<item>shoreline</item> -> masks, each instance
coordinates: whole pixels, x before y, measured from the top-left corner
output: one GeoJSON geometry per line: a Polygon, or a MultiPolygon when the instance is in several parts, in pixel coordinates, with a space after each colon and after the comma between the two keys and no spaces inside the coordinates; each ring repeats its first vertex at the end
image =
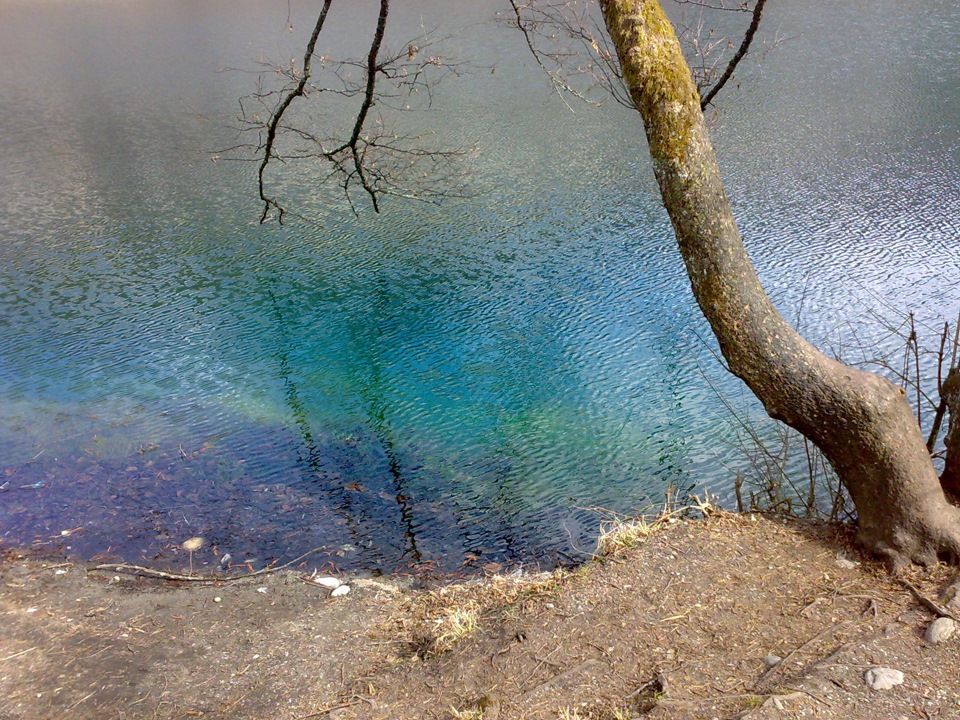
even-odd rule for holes
{"type": "MultiPolygon", "coordinates": [[[[5,553],[1,563],[0,718],[8,719],[142,717],[298,720],[302,718],[585,719],[768,717],[894,718],[937,703],[942,717],[960,717],[960,669],[955,638],[933,645],[922,638],[932,614],[878,564],[858,555],[843,529],[796,520],[719,512],[704,519],[662,523],[636,545],[570,570],[532,575],[495,575],[422,589],[401,587],[390,578],[350,578],[351,592],[336,598],[292,569],[222,584],[184,584],[89,573],[79,564],[5,553]],[[885,691],[870,690],[863,679],[866,667],[881,664],[903,671],[904,683],[885,691]],[[782,664],[764,665],[774,655],[782,664]]],[[[924,596],[935,598],[954,572],[941,565],[929,571],[913,570],[909,578],[924,596]]]]}

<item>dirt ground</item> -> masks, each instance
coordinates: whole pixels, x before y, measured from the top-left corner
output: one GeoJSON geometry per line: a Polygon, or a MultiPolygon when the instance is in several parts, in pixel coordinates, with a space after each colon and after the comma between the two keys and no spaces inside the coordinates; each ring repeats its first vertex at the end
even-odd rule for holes
{"type": "Polygon", "coordinates": [[[902,580],[910,581],[923,597],[936,601],[955,573],[942,566],[897,579],[856,553],[843,530],[797,521],[720,513],[703,520],[668,523],[637,547],[568,572],[491,578],[430,589],[410,590],[396,580],[350,580],[351,592],[338,598],[291,570],[224,584],[187,584],[90,571],[83,564],[7,554],[0,565],[0,720],[143,718],[219,718],[235,720],[378,719],[469,719],[784,718],[960,718],[960,635],[935,645],[923,637],[935,615],[902,580]],[[903,671],[904,683],[887,690],[868,689],[863,674],[877,666],[903,671]],[[764,659],[772,654],[784,659],[771,667],[764,659]]]}

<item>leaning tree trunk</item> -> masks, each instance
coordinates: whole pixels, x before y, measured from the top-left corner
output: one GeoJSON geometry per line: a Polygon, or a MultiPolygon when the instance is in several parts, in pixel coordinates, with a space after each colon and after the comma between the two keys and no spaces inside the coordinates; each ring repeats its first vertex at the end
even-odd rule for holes
{"type": "Polygon", "coordinates": [[[697,92],[672,27],[657,0],[599,0],[606,25],[616,47],[626,83],[643,118],[653,166],[697,302],[711,326],[732,372],[749,386],[771,416],[795,428],[821,448],[849,492],[858,512],[860,542],[895,565],[934,562],[940,554],[960,555],[960,510],[947,503],[919,428],[903,393],[885,378],[834,362],[804,340],[780,315],[766,295],[747,256],[721,182],[720,173],[706,129],[697,92]]]}

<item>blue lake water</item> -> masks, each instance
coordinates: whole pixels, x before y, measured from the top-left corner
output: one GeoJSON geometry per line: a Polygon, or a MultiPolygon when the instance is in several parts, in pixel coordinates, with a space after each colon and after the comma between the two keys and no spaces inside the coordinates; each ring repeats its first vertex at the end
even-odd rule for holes
{"type": "MultiPolygon", "coordinates": [[[[659,501],[668,488],[708,489],[728,502],[741,455],[732,442],[734,430],[711,384],[753,416],[760,411],[714,359],[708,329],[694,306],[650,170],[638,116],[620,107],[564,106],[546,85],[518,36],[493,22],[498,3],[415,2],[397,11],[395,42],[433,25],[460,38],[450,44],[472,67],[442,85],[430,110],[407,120],[453,146],[477,148],[463,160],[468,196],[435,205],[389,198],[382,213],[352,213],[337,188],[320,183],[318,170],[298,165],[273,171],[271,184],[305,219],[260,226],[253,164],[230,160],[238,98],[253,91],[256,63],[297,57],[312,24],[310,10],[276,2],[0,1],[0,543],[167,565],[184,562],[178,545],[193,535],[209,541],[195,562],[211,564],[223,552],[260,564],[322,547],[311,562],[388,572],[421,565],[451,572],[492,562],[552,564],[578,560],[591,550],[602,508],[629,513],[659,501]]],[[[817,4],[811,0],[768,10],[766,44],[722,98],[712,122],[718,153],[749,250],[774,301],[819,345],[862,359],[854,344],[888,352],[897,344],[884,327],[908,309],[928,328],[960,311],[960,23],[950,2],[817,4]]],[[[363,4],[340,22],[336,52],[351,51],[369,9],[363,4]]]]}

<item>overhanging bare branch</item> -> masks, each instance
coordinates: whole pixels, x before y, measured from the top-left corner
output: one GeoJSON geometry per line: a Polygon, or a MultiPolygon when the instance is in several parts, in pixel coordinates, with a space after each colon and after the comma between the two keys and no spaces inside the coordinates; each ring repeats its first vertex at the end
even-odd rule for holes
{"type": "Polygon", "coordinates": [[[459,74],[461,66],[429,51],[434,39],[425,34],[408,42],[399,50],[387,51],[384,44],[390,8],[390,0],[380,0],[376,28],[363,60],[335,60],[326,55],[317,55],[317,43],[333,1],[326,0],[307,46],[301,69],[294,64],[267,67],[262,71],[256,92],[241,100],[241,132],[258,132],[260,140],[254,148],[259,160],[258,182],[263,208],[260,221],[265,223],[273,211],[281,224],[287,210],[267,188],[267,170],[271,162],[319,161],[330,166],[325,180],[335,179],[342,189],[352,210],[357,213],[353,192],[359,190],[378,212],[383,194],[434,200],[462,193],[462,174],[451,172],[446,166],[466,153],[461,150],[430,150],[424,133],[408,133],[390,129],[391,123],[376,107],[403,112],[432,106],[434,86],[447,76],[459,74]],[[331,123],[317,116],[317,106],[308,104],[294,117],[291,109],[295,101],[313,95],[339,99],[338,104],[325,106],[324,117],[349,114],[349,127],[318,129],[331,123]],[[263,86],[270,73],[287,79],[287,87],[276,91],[263,86]],[[358,103],[354,112],[349,111],[351,101],[358,103]],[[431,177],[436,183],[424,182],[431,177]]]}
{"type": "Polygon", "coordinates": [[[751,22],[737,51],[728,64],[723,74],[720,78],[701,99],[701,110],[705,109],[733,75],[734,70],[747,53],[759,26],[766,0],[756,0],[752,15],[751,22]]]}
{"type": "Polygon", "coordinates": [[[258,177],[259,195],[264,204],[263,212],[260,219],[261,224],[265,221],[271,207],[276,208],[278,213],[278,222],[282,222],[283,209],[275,200],[265,194],[264,175],[268,164],[273,156],[273,151],[277,130],[285,113],[295,99],[304,95],[306,86],[310,78],[312,61],[317,40],[321,32],[333,0],[325,0],[322,9],[307,45],[304,57],[302,74],[295,88],[284,97],[271,117],[267,125],[267,134],[263,149],[263,157],[258,170],[258,177]]]}

